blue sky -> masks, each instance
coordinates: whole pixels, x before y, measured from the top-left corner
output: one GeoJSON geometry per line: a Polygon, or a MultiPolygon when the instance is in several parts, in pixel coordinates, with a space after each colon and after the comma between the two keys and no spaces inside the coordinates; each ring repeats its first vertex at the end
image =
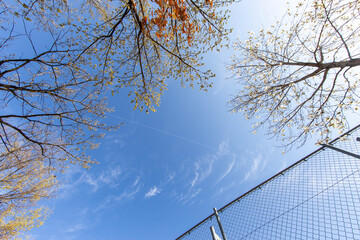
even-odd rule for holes
{"type": "MultiPolygon", "coordinates": [[[[116,110],[107,116],[107,123],[126,123],[117,132],[108,132],[97,150],[88,153],[100,162],[89,170],[73,167],[68,171],[57,198],[45,202],[54,211],[43,226],[30,232],[33,237],[40,240],[63,239],[125,239],[129,240],[142,239],[174,239],[212,213],[212,207],[220,208],[229,202],[315,149],[312,142],[300,150],[295,149],[282,156],[283,149],[275,147],[281,143],[269,139],[262,131],[252,135],[252,122],[244,119],[240,114],[230,114],[226,103],[238,88],[225,71],[225,64],[230,61],[231,51],[223,51],[206,56],[206,65],[218,75],[214,80],[214,87],[206,93],[193,89],[181,87],[179,82],[170,82],[157,112],[148,114],[133,110],[125,90],[114,96],[109,98],[109,105],[116,110]]],[[[238,37],[243,38],[250,29],[254,31],[271,23],[275,16],[281,17],[285,1],[245,0],[233,5],[230,26],[234,27],[233,40],[238,37]]]]}

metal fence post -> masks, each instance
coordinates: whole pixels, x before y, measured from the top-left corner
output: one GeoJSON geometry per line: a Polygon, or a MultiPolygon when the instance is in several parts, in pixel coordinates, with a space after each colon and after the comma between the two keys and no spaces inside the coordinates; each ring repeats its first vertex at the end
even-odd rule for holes
{"type": "Polygon", "coordinates": [[[212,239],[215,240],[221,240],[219,236],[217,235],[213,226],[211,226],[210,229],[212,235],[212,239]]]}
{"type": "Polygon", "coordinates": [[[226,236],[221,223],[218,213],[216,208],[213,209],[218,223],[221,233],[221,234],[223,238],[223,240],[227,240],[226,236]]]}

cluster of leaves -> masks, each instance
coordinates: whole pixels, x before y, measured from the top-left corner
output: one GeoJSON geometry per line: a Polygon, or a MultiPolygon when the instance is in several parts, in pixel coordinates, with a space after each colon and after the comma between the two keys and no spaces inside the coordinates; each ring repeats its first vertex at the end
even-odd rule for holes
{"type": "Polygon", "coordinates": [[[247,118],[262,118],[254,127],[258,127],[264,124],[268,124],[269,134],[279,137],[289,146],[296,142],[304,143],[308,137],[315,133],[319,134],[322,141],[328,141],[331,129],[336,128],[341,132],[347,128],[346,113],[350,110],[357,110],[360,105],[358,67],[360,63],[358,42],[360,38],[360,5],[358,1],[350,0],[323,0],[319,1],[310,0],[297,4],[296,9],[288,9],[282,21],[266,30],[262,30],[257,34],[251,33],[245,42],[238,41],[235,47],[241,54],[240,58],[234,56],[230,69],[243,85],[242,91],[232,99],[233,111],[243,111],[247,118]]]}
{"type": "Polygon", "coordinates": [[[46,207],[37,206],[39,201],[52,196],[54,187],[57,183],[54,173],[55,166],[50,166],[43,162],[43,159],[38,149],[33,149],[31,145],[27,146],[18,146],[21,144],[16,144],[16,146],[9,151],[0,155],[0,239],[10,239],[17,236],[22,232],[41,225],[48,215],[49,211],[46,207]]]}

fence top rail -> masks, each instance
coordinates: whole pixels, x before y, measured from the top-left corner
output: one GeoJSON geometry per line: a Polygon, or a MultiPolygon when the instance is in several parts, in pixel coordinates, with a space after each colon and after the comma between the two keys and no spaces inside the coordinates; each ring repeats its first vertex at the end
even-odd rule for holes
{"type": "MultiPolygon", "coordinates": [[[[254,191],[258,189],[261,189],[262,186],[266,184],[280,175],[282,175],[289,170],[301,163],[305,161],[309,158],[326,148],[326,146],[322,146],[313,152],[302,158],[288,167],[271,177],[253,188],[241,195],[218,210],[219,213],[225,210],[225,209],[241,199],[254,191]]],[[[211,218],[216,214],[212,213],[207,217],[194,226],[177,238],[174,240],[179,240],[185,236],[198,227],[206,221],[211,218]]],[[[329,144],[333,144],[342,138],[348,135],[349,135],[360,127],[360,124],[359,124],[345,133],[344,133],[338,137],[332,140],[329,144]]]]}

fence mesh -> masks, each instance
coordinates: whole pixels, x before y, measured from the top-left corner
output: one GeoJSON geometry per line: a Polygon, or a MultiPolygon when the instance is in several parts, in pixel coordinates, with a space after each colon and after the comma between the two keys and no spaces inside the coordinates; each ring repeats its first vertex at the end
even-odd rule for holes
{"type": "MultiPolygon", "coordinates": [[[[235,200],[219,210],[219,215],[227,240],[252,239],[258,240],[263,239],[360,239],[360,159],[345,154],[326,147],[323,147],[316,151],[247,193],[235,200]]],[[[213,214],[182,235],[176,240],[212,240],[210,226],[214,226],[217,233],[220,237],[220,231],[214,214],[213,214]]],[[[339,138],[331,142],[332,146],[360,155],[360,142],[355,139],[360,136],[360,130],[359,126],[344,135],[347,139],[339,138]]]]}

